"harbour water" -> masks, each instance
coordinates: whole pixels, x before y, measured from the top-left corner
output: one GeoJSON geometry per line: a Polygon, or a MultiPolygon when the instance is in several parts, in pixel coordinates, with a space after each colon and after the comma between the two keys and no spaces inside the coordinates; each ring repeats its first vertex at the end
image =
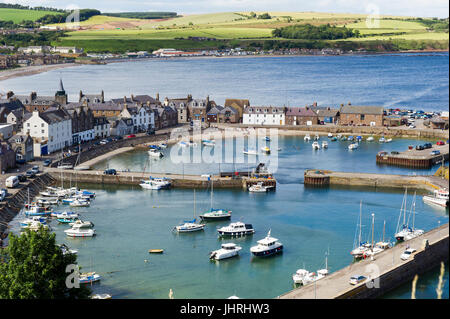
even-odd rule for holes
{"type": "MultiPolygon", "coordinates": [[[[103,276],[101,283],[92,285],[97,293],[107,292],[118,298],[168,298],[169,289],[173,290],[175,298],[225,298],[234,295],[244,298],[273,298],[293,288],[292,275],[299,267],[314,271],[324,267],[325,253],[329,252],[328,265],[331,273],[352,263],[351,255],[359,213],[359,202],[363,201],[363,238],[370,239],[371,213],[375,214],[375,240],[381,240],[384,220],[386,223],[386,238],[393,242],[404,190],[393,190],[350,188],[305,188],[302,183],[303,171],[307,168],[327,168],[335,170],[364,171],[407,174],[408,169],[376,166],[374,156],[379,148],[402,150],[415,141],[399,139],[387,144],[365,142],[355,151],[347,151],[348,142],[330,142],[327,150],[313,151],[310,143],[305,143],[301,137],[280,137],[279,144],[281,150],[278,171],[274,174],[278,182],[276,191],[265,194],[254,194],[239,190],[214,189],[214,207],[232,210],[232,221],[242,220],[253,225],[257,233],[250,237],[230,240],[218,239],[216,227],[227,225],[229,221],[209,223],[203,232],[177,235],[171,231],[173,227],[183,221],[192,219],[194,215],[193,189],[179,189],[152,191],[135,187],[121,186],[79,185],[95,191],[98,195],[90,207],[78,209],[84,219],[94,222],[98,236],[90,239],[68,239],[62,231],[68,227],[52,223],[58,240],[79,251],[78,260],[84,271],[96,271],[103,276]],[[252,258],[249,249],[267,234],[268,230],[286,246],[283,254],[267,259],[252,258]],[[243,247],[239,257],[217,262],[210,262],[207,254],[225,242],[234,242],[243,247]],[[148,249],[164,249],[164,254],[158,255],[149,254],[148,249]]],[[[448,210],[425,205],[419,195],[416,201],[415,227],[428,230],[448,222],[448,210]]],[[[133,151],[109,160],[109,168],[138,170],[148,159],[148,155],[133,151]]],[[[205,188],[196,191],[196,215],[210,209],[210,191],[205,188]]],[[[174,169],[166,158],[152,163],[154,171],[174,169]]],[[[211,173],[208,165],[192,165],[188,173],[211,173]]],[[[391,293],[388,298],[409,298],[404,287],[391,293]]],[[[420,298],[435,298],[434,289],[426,288],[420,298]]],[[[435,272],[428,273],[430,285],[434,285],[435,272]]],[[[448,298],[448,273],[443,296],[448,298]]],[[[412,202],[413,193],[408,194],[408,210],[412,202]]],[[[13,224],[16,228],[18,217],[13,224]]]]}
{"type": "Polygon", "coordinates": [[[98,94],[104,89],[106,99],[142,94],[154,96],[159,92],[161,100],[165,97],[184,97],[188,94],[192,94],[194,98],[204,98],[208,95],[219,104],[223,104],[226,98],[249,98],[251,105],[272,105],[303,106],[317,101],[319,105],[336,106],[350,102],[354,105],[382,105],[386,107],[403,107],[433,111],[440,111],[448,109],[449,99],[449,72],[448,53],[398,54],[335,56],[322,56],[215,58],[174,59],[170,60],[148,59],[129,62],[113,63],[106,65],[87,65],[60,69],[26,77],[15,78],[0,82],[0,92],[13,91],[17,94],[29,94],[34,90],[40,95],[54,95],[61,77],[64,82],[64,86],[70,101],[78,101],[78,95],[80,90],[87,94],[98,94]]]}

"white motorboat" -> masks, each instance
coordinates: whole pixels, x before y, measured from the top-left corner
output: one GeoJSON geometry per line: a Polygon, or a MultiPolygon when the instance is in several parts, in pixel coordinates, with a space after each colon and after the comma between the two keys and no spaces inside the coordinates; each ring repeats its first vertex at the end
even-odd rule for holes
{"type": "Polygon", "coordinates": [[[90,273],[86,273],[80,274],[79,281],[80,284],[86,284],[95,282],[101,280],[101,276],[97,274],[94,272],[88,272],[90,273]]]}
{"type": "Polygon", "coordinates": [[[328,148],[328,142],[326,141],[322,141],[322,148],[328,148]]]}
{"type": "Polygon", "coordinates": [[[47,210],[46,207],[42,207],[33,205],[29,205],[27,209],[24,213],[25,213],[26,216],[47,216],[51,215],[52,211],[51,210],[47,210]]]}
{"type": "Polygon", "coordinates": [[[446,189],[441,189],[433,191],[433,195],[429,195],[423,196],[423,201],[426,203],[436,205],[443,207],[447,207],[449,203],[449,191],[446,189]]]}
{"type": "Polygon", "coordinates": [[[261,150],[262,152],[266,154],[270,154],[271,151],[269,147],[265,146],[266,147],[262,147],[261,150]]]}
{"type": "Polygon", "coordinates": [[[160,143],[158,146],[162,149],[166,149],[168,147],[167,143],[160,143]]]}
{"type": "Polygon", "coordinates": [[[91,299],[112,299],[112,296],[110,294],[106,294],[107,293],[103,294],[96,294],[92,295],[91,299]]]}
{"type": "Polygon", "coordinates": [[[26,225],[27,226],[22,226],[23,229],[28,229],[34,231],[38,231],[41,227],[45,229],[48,229],[49,227],[48,225],[41,223],[43,222],[37,221],[31,221],[31,222],[26,225]]]}
{"type": "Polygon", "coordinates": [[[43,225],[47,224],[46,223],[46,219],[45,217],[33,216],[31,218],[27,218],[21,221],[20,220],[20,224],[22,228],[26,228],[30,226],[31,224],[35,223],[39,223],[43,225]]]}
{"type": "Polygon", "coordinates": [[[320,148],[320,144],[316,141],[312,143],[312,146],[313,150],[319,150],[320,148]]]}
{"type": "Polygon", "coordinates": [[[149,155],[156,158],[160,158],[164,156],[165,155],[161,152],[155,149],[150,149],[148,152],[149,155]]]}
{"type": "Polygon", "coordinates": [[[385,143],[386,141],[387,140],[383,137],[382,136],[379,140],[380,143],[385,143]]]}
{"type": "Polygon", "coordinates": [[[70,249],[69,247],[64,244],[63,244],[59,245],[59,246],[62,251],[63,255],[72,254],[76,254],[79,252],[76,250],[70,249]]]}
{"type": "Polygon", "coordinates": [[[214,251],[210,253],[210,259],[219,260],[233,257],[238,255],[240,250],[243,248],[233,243],[226,243],[221,245],[221,249],[217,250],[214,251]]]}
{"type": "Polygon", "coordinates": [[[90,228],[94,227],[94,224],[92,222],[88,221],[84,221],[80,219],[77,220],[73,222],[68,224],[73,228],[90,228]]]}
{"type": "Polygon", "coordinates": [[[312,272],[308,273],[307,275],[303,277],[302,282],[303,285],[307,285],[312,282],[319,280],[327,276],[328,274],[328,270],[326,269],[321,269],[316,272],[318,273],[312,272]]]}
{"type": "Polygon", "coordinates": [[[56,212],[51,214],[52,217],[61,218],[70,218],[74,219],[79,217],[79,215],[77,213],[73,212],[65,212],[67,211],[60,213],[56,212]]]}
{"type": "Polygon", "coordinates": [[[328,133],[328,137],[330,138],[334,136],[333,135],[332,133],[328,133]]]}
{"type": "Polygon", "coordinates": [[[308,133],[306,136],[305,134],[304,140],[305,142],[309,142],[311,139],[310,135],[308,133]]]}
{"type": "Polygon", "coordinates": [[[67,236],[74,237],[91,237],[95,236],[95,229],[87,228],[73,228],[65,230],[64,231],[67,236]]]}
{"type": "Polygon", "coordinates": [[[273,255],[279,253],[281,253],[283,249],[283,246],[281,242],[278,242],[278,239],[271,237],[271,232],[270,229],[266,237],[262,239],[257,241],[257,245],[250,248],[250,252],[255,256],[260,257],[265,257],[273,255]]]}
{"type": "Polygon", "coordinates": [[[369,141],[367,142],[374,141],[374,137],[372,136],[369,137],[365,140],[369,141]]]}
{"type": "Polygon", "coordinates": [[[258,183],[251,186],[248,189],[249,192],[254,192],[259,193],[266,192],[270,189],[274,187],[272,186],[265,186],[264,187],[263,182],[258,182],[258,183]]]}
{"type": "Polygon", "coordinates": [[[139,184],[142,188],[147,189],[156,190],[160,190],[162,187],[163,186],[157,183],[151,179],[149,180],[142,180],[140,184],[139,184]]]}
{"type": "Polygon", "coordinates": [[[254,150],[244,150],[243,153],[247,155],[258,155],[258,152],[254,150]]]}
{"type": "Polygon", "coordinates": [[[357,144],[359,143],[353,143],[349,145],[348,148],[349,150],[353,150],[357,149],[359,145],[357,144]]]}
{"type": "Polygon", "coordinates": [[[392,138],[389,138],[384,141],[387,143],[388,143],[392,142],[392,138]]]}
{"type": "Polygon", "coordinates": [[[225,226],[218,229],[217,230],[220,236],[241,236],[250,235],[254,233],[255,231],[253,228],[252,224],[246,224],[242,222],[237,222],[231,223],[227,226],[225,226]]]}
{"type": "Polygon", "coordinates": [[[318,134],[315,134],[314,140],[317,141],[321,138],[320,137],[318,134]]]}
{"type": "Polygon", "coordinates": [[[90,202],[86,200],[76,199],[74,201],[69,204],[72,207],[88,207],[90,206],[90,202]]]}
{"type": "Polygon", "coordinates": [[[303,284],[303,279],[307,276],[309,275],[309,271],[305,269],[298,269],[295,274],[293,274],[292,278],[295,284],[303,284]]]}
{"type": "Polygon", "coordinates": [[[202,142],[204,146],[214,147],[215,145],[215,141],[213,140],[203,140],[202,142]]]}
{"type": "Polygon", "coordinates": [[[169,188],[171,186],[171,182],[170,179],[164,178],[156,178],[150,177],[150,178],[156,185],[160,185],[163,188],[169,188]]]}
{"type": "Polygon", "coordinates": [[[60,200],[58,197],[38,197],[37,196],[36,201],[39,205],[59,205],[61,201],[60,200]]]}

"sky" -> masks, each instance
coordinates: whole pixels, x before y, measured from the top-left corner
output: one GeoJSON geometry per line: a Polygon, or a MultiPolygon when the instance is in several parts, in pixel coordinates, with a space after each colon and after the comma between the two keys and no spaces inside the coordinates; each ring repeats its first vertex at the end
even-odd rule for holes
{"type": "Polygon", "coordinates": [[[209,13],[218,12],[255,11],[293,11],[302,12],[307,11],[322,12],[375,14],[408,16],[445,18],[449,16],[449,5],[448,0],[328,0],[94,0],[0,0],[5,3],[17,3],[22,5],[55,7],[64,9],[77,7],[82,8],[93,8],[105,12],[150,11],[169,11],[181,14],[209,13]]]}

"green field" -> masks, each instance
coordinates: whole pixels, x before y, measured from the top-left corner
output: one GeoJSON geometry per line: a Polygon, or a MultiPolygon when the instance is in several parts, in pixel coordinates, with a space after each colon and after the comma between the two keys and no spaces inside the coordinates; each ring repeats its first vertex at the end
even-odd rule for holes
{"type": "Polygon", "coordinates": [[[48,11],[29,10],[17,9],[4,8],[0,8],[0,20],[7,21],[12,21],[15,23],[19,23],[25,20],[28,20],[35,21],[40,18],[46,15],[51,14],[55,15],[57,14],[61,14],[60,12],[48,11]]]}
{"type": "MultiPolygon", "coordinates": [[[[403,40],[408,41],[440,41],[436,46],[441,47],[448,43],[448,33],[440,32],[428,32],[426,26],[417,21],[407,21],[411,17],[402,17],[382,16],[379,21],[379,25],[375,28],[367,24],[365,14],[344,14],[301,12],[269,12],[271,19],[248,19],[249,12],[223,12],[225,13],[199,14],[160,20],[131,19],[101,16],[95,16],[85,21],[81,22],[82,30],[67,33],[67,37],[61,38],[57,44],[66,45],[73,45],[94,51],[100,50],[98,43],[102,42],[104,51],[115,52],[119,47],[121,52],[127,51],[125,46],[129,45],[128,50],[147,50],[160,48],[170,44],[170,47],[181,49],[215,48],[219,45],[241,46],[250,43],[246,40],[254,40],[262,46],[266,40],[299,42],[285,39],[273,38],[272,31],[276,28],[298,24],[304,24],[308,23],[313,25],[330,24],[359,30],[362,37],[343,40],[335,40],[327,43],[337,43],[341,47],[343,42],[370,43],[377,41],[403,40]],[[189,41],[187,37],[203,37],[214,38],[219,41],[189,41]]],[[[319,43],[313,41],[303,43],[313,43],[312,47],[317,47],[319,43]]],[[[401,47],[407,47],[404,41],[401,47]]],[[[418,45],[414,42],[413,47],[418,45]]],[[[259,14],[264,12],[255,12],[259,14]]]]}

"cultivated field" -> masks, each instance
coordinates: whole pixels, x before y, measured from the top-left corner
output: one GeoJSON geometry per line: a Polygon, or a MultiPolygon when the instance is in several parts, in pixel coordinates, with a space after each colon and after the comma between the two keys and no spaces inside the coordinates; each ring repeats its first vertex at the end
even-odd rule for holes
{"type": "Polygon", "coordinates": [[[59,12],[49,11],[28,10],[16,9],[4,8],[0,8],[0,20],[9,21],[13,21],[14,23],[18,23],[23,21],[25,20],[29,20],[34,21],[48,14],[60,14],[59,12]]]}

